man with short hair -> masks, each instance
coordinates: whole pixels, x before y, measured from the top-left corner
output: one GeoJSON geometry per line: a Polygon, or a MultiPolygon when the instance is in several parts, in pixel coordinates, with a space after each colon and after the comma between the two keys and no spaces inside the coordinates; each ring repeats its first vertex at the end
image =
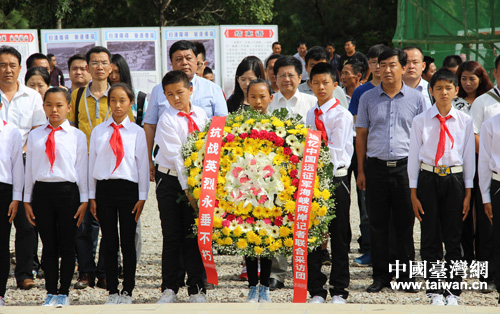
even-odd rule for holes
{"type": "Polygon", "coordinates": [[[455,75],[457,71],[459,66],[461,65],[463,61],[461,57],[458,55],[449,55],[448,57],[447,55],[443,61],[442,69],[443,68],[445,68],[451,71],[452,71],[455,75]]]}
{"type": "MultiPolygon", "coordinates": [[[[407,164],[409,150],[410,130],[413,118],[425,109],[425,100],[421,93],[405,85],[401,79],[406,69],[406,52],[394,48],[382,52],[378,59],[379,60],[382,84],[361,95],[356,123],[357,140],[356,145],[358,164],[357,186],[362,190],[366,190],[366,198],[370,227],[373,278],[373,282],[365,291],[370,292],[378,292],[389,286],[393,276],[390,267],[394,257],[405,269],[398,268],[398,281],[407,282],[413,281],[409,275],[410,262],[415,258],[413,238],[413,227],[415,218],[411,204],[407,164]],[[394,231],[394,242],[388,235],[394,231]]],[[[415,292],[408,288],[406,292],[415,292]]]]}
{"type": "MultiPolygon", "coordinates": [[[[0,111],[0,120],[3,120],[17,128],[22,136],[23,151],[26,152],[26,144],[28,135],[31,130],[46,123],[46,117],[42,105],[43,101],[39,93],[32,89],[18,82],[19,75],[21,70],[21,55],[15,48],[8,46],[0,46],[0,98],[3,105],[0,111]]],[[[16,228],[15,241],[16,262],[15,275],[18,289],[31,289],[35,284],[33,280],[33,270],[37,271],[39,266],[36,253],[37,249],[38,235],[36,229],[28,221],[24,214],[23,203],[20,201],[17,215],[14,220],[14,224],[16,228]]]]}
{"type": "Polygon", "coordinates": [[[351,98],[355,89],[360,86],[360,81],[363,76],[364,72],[363,64],[361,62],[354,60],[350,60],[343,68],[341,74],[341,78],[343,89],[346,95],[347,102],[350,103],[351,98]]]}
{"type": "MultiPolygon", "coordinates": [[[[215,116],[226,116],[228,113],[227,105],[222,90],[219,86],[212,82],[196,75],[197,65],[196,55],[198,54],[195,44],[191,41],[181,40],[173,44],[169,51],[169,56],[173,70],[180,70],[186,73],[193,87],[193,94],[191,98],[192,105],[200,107],[204,109],[209,119],[215,116]]],[[[155,167],[152,158],[154,139],[157,124],[161,115],[169,106],[161,84],[159,84],[153,88],[144,119],[144,128],[147,140],[150,159],[150,179],[154,182],[155,174],[155,167]]]]}
{"type": "Polygon", "coordinates": [[[294,57],[301,62],[302,66],[302,77],[301,82],[307,81],[308,79],[308,74],[306,71],[305,56],[307,52],[307,45],[306,43],[301,41],[297,45],[297,53],[292,57],[294,57]]]}
{"type": "Polygon", "coordinates": [[[27,70],[31,69],[33,67],[38,66],[46,68],[49,73],[50,73],[50,64],[49,60],[47,56],[41,53],[35,53],[31,55],[30,55],[26,61],[27,70]]]}
{"type": "Polygon", "coordinates": [[[196,60],[197,58],[197,66],[196,75],[203,78],[203,74],[205,69],[207,65],[206,56],[206,50],[202,42],[195,42],[197,53],[196,60]]]}
{"type": "Polygon", "coordinates": [[[280,55],[282,50],[282,47],[280,42],[274,42],[272,45],[272,50],[273,54],[277,54],[280,55]]]}
{"type": "Polygon", "coordinates": [[[422,78],[422,74],[424,69],[426,65],[424,61],[424,56],[422,51],[420,48],[411,46],[403,48],[403,50],[407,56],[407,65],[405,73],[403,75],[403,80],[406,85],[415,89],[422,93],[426,102],[426,109],[430,108],[432,105],[430,97],[429,90],[428,82],[422,78]]]}
{"type": "Polygon", "coordinates": [[[340,55],[336,54],[335,51],[336,47],[334,43],[332,42],[328,42],[326,45],[326,49],[329,55],[329,57],[330,63],[336,72],[337,74],[337,83],[340,79],[338,78],[340,77],[339,73],[340,73],[339,69],[340,61],[340,55]]]}
{"type": "Polygon", "coordinates": [[[437,70],[435,63],[435,59],[429,56],[424,56],[425,67],[422,73],[422,78],[428,82],[430,82],[430,80],[432,76],[437,70]]]}
{"type": "MultiPolygon", "coordinates": [[[[306,66],[306,72],[309,73],[316,64],[321,63],[328,63],[328,54],[325,48],[319,46],[315,46],[310,49],[306,54],[305,58],[306,66]]],[[[335,88],[333,92],[334,97],[340,101],[340,105],[347,109],[348,108],[348,104],[346,96],[344,92],[341,88],[335,88]]],[[[314,96],[314,94],[311,88],[311,84],[309,80],[307,80],[300,84],[298,88],[299,91],[314,96]]]]}
{"type": "Polygon", "coordinates": [[[50,71],[51,79],[51,86],[59,86],[57,85],[65,86],[64,76],[62,70],[58,67],[57,66],[57,62],[56,57],[52,54],[48,54],[47,57],[49,60],[50,71]]]}
{"type": "Polygon", "coordinates": [[[353,38],[348,38],[344,46],[345,54],[340,57],[339,65],[338,69],[341,73],[344,65],[348,62],[352,60],[357,60],[363,64],[366,72],[361,81],[362,85],[366,82],[369,77],[371,73],[368,67],[368,61],[365,55],[360,52],[356,51],[357,41],[353,38]]]}
{"type": "Polygon", "coordinates": [[[84,54],[76,54],[69,58],[68,63],[69,77],[72,84],[71,87],[71,92],[81,87],[85,87],[91,81],[91,76],[87,69],[87,64],[86,59],[84,54]]]}
{"type": "Polygon", "coordinates": [[[267,58],[265,65],[268,78],[269,82],[270,82],[273,93],[278,93],[279,89],[277,85],[277,81],[276,77],[274,73],[274,65],[277,59],[281,57],[281,55],[279,54],[273,54],[267,58]]]}

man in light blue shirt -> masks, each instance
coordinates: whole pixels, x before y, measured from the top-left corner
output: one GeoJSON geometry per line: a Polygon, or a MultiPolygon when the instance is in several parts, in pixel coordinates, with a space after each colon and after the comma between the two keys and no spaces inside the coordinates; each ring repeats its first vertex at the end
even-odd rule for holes
{"type": "MultiPolygon", "coordinates": [[[[226,116],[228,112],[225,98],[221,88],[212,82],[196,75],[197,65],[197,50],[195,44],[189,41],[181,40],[173,44],[169,51],[169,55],[173,70],[180,70],[186,73],[193,87],[193,93],[190,100],[193,105],[203,108],[210,120],[214,116],[226,116]]],[[[155,176],[155,170],[152,157],[154,138],[157,124],[161,115],[169,106],[168,102],[164,94],[163,87],[159,84],[153,88],[144,119],[144,129],[146,133],[150,162],[150,178],[152,182],[155,176]]]]}
{"type": "Polygon", "coordinates": [[[356,123],[356,146],[358,161],[358,174],[357,183],[359,188],[366,191],[366,200],[370,229],[373,275],[373,283],[367,288],[367,292],[378,292],[389,286],[393,275],[388,271],[392,258],[407,266],[405,270],[400,269],[398,281],[408,282],[412,280],[409,276],[410,261],[414,260],[415,256],[413,238],[413,227],[415,219],[412,208],[407,170],[407,159],[409,151],[410,129],[414,117],[422,112],[426,106],[422,93],[402,83],[402,76],[406,68],[406,53],[399,49],[388,49],[380,54],[378,58],[382,83],[361,95],[356,123]],[[393,237],[389,237],[389,232],[394,233],[393,237]],[[369,157],[365,164],[365,156],[369,157]]]}

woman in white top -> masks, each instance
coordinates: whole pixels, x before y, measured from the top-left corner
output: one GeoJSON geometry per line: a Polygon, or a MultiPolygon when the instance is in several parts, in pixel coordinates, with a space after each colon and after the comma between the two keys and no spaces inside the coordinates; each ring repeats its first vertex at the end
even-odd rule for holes
{"type": "Polygon", "coordinates": [[[493,86],[485,70],[482,65],[475,61],[465,61],[459,68],[457,72],[457,76],[459,80],[459,88],[458,97],[453,100],[453,107],[468,114],[471,106],[475,99],[492,88],[493,86]]]}

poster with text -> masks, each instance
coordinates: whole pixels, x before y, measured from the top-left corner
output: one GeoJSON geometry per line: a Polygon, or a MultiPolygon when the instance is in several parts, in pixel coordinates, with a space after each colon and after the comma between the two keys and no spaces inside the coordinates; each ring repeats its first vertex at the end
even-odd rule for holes
{"type": "Polygon", "coordinates": [[[27,70],[26,67],[26,60],[31,54],[39,52],[38,37],[37,30],[8,30],[2,29],[0,32],[0,46],[7,45],[5,46],[10,46],[18,50],[21,55],[21,71],[18,80],[24,84],[24,78],[27,70]]]}
{"type": "Polygon", "coordinates": [[[278,29],[277,25],[221,25],[220,27],[222,71],[223,89],[227,97],[230,97],[234,89],[236,69],[241,61],[248,56],[255,56],[261,59],[263,63],[268,56],[272,54],[272,43],[278,40],[278,29]]]}
{"type": "Polygon", "coordinates": [[[124,57],[131,71],[132,83],[134,89],[142,91],[148,94],[152,91],[153,87],[161,82],[161,58],[159,28],[102,28],[102,39],[103,45],[107,47],[112,54],[119,54],[124,57]]]}
{"type": "Polygon", "coordinates": [[[85,54],[91,48],[95,46],[101,45],[100,29],[55,29],[53,30],[41,30],[42,49],[42,53],[47,54],[51,53],[56,57],[57,65],[63,72],[66,86],[71,88],[71,82],[68,75],[68,65],[67,63],[70,57],[76,54],[85,54]]]}
{"type": "Polygon", "coordinates": [[[213,71],[215,82],[219,85],[221,84],[220,65],[219,38],[219,26],[188,26],[186,27],[162,27],[162,47],[164,64],[163,62],[163,75],[172,69],[172,67],[169,56],[170,47],[176,42],[180,40],[187,40],[202,43],[205,49],[207,65],[213,71]]]}

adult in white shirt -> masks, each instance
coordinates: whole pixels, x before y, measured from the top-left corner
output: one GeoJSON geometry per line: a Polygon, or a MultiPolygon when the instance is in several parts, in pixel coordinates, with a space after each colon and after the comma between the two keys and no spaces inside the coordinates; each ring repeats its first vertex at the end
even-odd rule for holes
{"type": "Polygon", "coordinates": [[[306,71],[306,65],[305,56],[307,52],[307,45],[306,43],[301,41],[297,45],[297,52],[293,57],[300,61],[302,66],[302,74],[303,72],[302,81],[303,81],[307,80],[309,77],[307,72],[306,71]]]}
{"type": "Polygon", "coordinates": [[[302,66],[299,60],[291,56],[283,56],[276,61],[274,65],[274,72],[277,78],[277,84],[279,88],[279,92],[273,97],[273,102],[269,105],[268,112],[271,112],[283,108],[287,109],[290,115],[300,115],[304,122],[309,109],[316,105],[317,100],[315,97],[298,91],[298,87],[301,81],[302,75],[302,66]]]}
{"type": "MultiPolygon", "coordinates": [[[[18,78],[21,70],[21,55],[15,48],[8,46],[0,46],[0,95],[3,105],[0,111],[0,118],[18,129],[21,134],[23,150],[26,151],[26,142],[30,131],[35,128],[46,123],[46,117],[42,105],[43,101],[39,93],[34,90],[23,85],[18,82],[18,78]]],[[[14,221],[16,229],[15,242],[16,260],[15,275],[18,287],[22,289],[29,289],[34,286],[33,277],[33,267],[38,237],[37,233],[33,226],[29,223],[25,215],[17,215],[14,221]]],[[[21,203],[18,210],[20,212],[24,212],[24,208],[21,203]]]]}
{"type": "Polygon", "coordinates": [[[403,75],[403,80],[405,84],[421,92],[424,96],[426,107],[424,110],[429,108],[433,105],[430,98],[428,82],[422,78],[422,73],[425,68],[426,64],[424,61],[424,57],[423,53],[421,49],[417,47],[406,47],[402,50],[406,52],[407,58],[407,67],[405,72],[403,75]]]}

